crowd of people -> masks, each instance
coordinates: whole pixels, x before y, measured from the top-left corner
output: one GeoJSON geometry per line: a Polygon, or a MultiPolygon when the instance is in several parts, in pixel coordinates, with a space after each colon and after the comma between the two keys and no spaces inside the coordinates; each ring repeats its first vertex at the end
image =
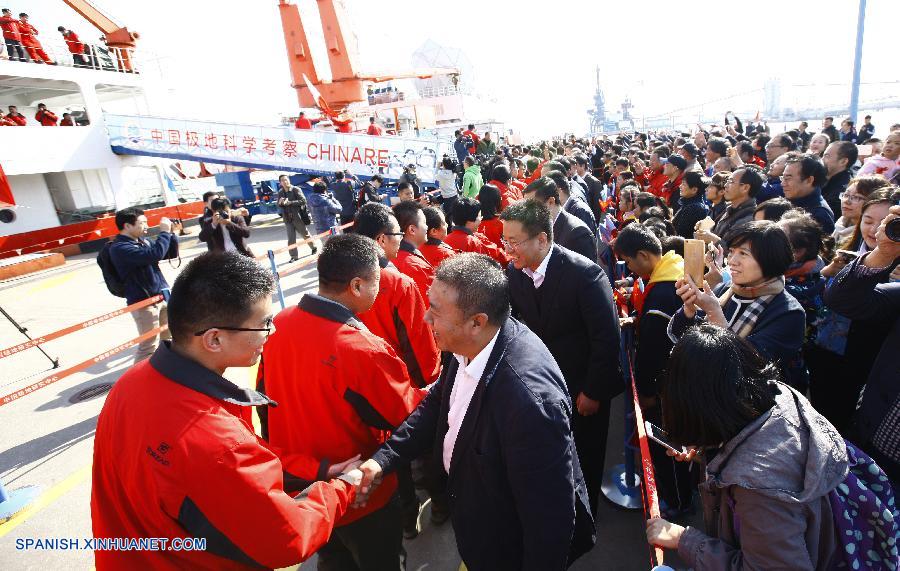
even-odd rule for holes
{"type": "MultiPolygon", "coordinates": [[[[363,183],[346,173],[315,183],[309,196],[283,176],[277,198],[290,242],[352,221],[352,226],[323,240],[317,261],[318,289],[276,315],[270,310],[274,278],[250,256],[245,215],[212,194],[200,228],[211,251],[192,261],[178,276],[167,304],[155,304],[154,324],[168,323],[171,340],[141,348],[141,361],[117,382],[101,411],[95,442],[92,520],[96,537],[206,537],[208,551],[171,554],[173,566],[286,567],[317,553],[320,570],[405,569],[404,539],[420,533],[421,489],[431,497],[431,523],[450,522],[467,569],[563,569],[592,548],[605,523],[595,522],[605,461],[611,399],[635,386],[641,411],[659,441],[650,443],[663,516],[646,522],[647,542],[676,551],[689,567],[700,569],[767,569],[898,568],[898,513],[892,489],[900,482],[900,192],[900,124],[881,139],[869,120],[856,132],[850,119],[812,134],[807,125],[772,135],[762,123],[744,125],[729,113],[722,124],[691,132],[635,132],[589,139],[570,137],[528,146],[500,146],[470,129],[456,133],[456,157],[442,161],[438,192],[429,194],[409,167],[397,186],[398,202],[388,207],[381,175],[363,183]],[[256,390],[240,388],[221,376],[227,367],[259,364],[256,390]],[[700,509],[705,529],[683,524],[700,509]],[[262,429],[257,437],[250,419],[255,408],[262,429]]],[[[157,264],[171,253],[175,227],[166,220],[155,243],[144,239],[147,218],[133,208],[115,216],[120,232],[109,253],[130,304],[167,288],[157,264]]],[[[97,552],[97,568],[153,565],[145,552],[97,552]]]]}
{"type": "MultiPolygon", "coordinates": [[[[57,114],[49,110],[45,103],[39,103],[33,120],[43,126],[78,126],[71,113],[65,112],[60,120],[57,114]]],[[[27,118],[23,114],[19,112],[17,106],[13,105],[8,105],[8,114],[4,115],[0,110],[0,126],[29,126],[27,118]]]]}

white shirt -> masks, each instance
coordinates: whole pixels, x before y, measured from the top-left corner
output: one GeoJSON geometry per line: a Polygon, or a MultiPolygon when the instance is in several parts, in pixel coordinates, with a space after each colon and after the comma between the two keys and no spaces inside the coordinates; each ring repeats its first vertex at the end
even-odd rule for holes
{"type": "Polygon", "coordinates": [[[526,275],[532,279],[535,289],[539,288],[542,284],[545,278],[549,261],[553,250],[552,251],[552,244],[551,247],[547,254],[537,268],[533,271],[526,267],[522,270],[526,275]]]}
{"type": "Polygon", "coordinates": [[[483,374],[488,360],[499,335],[499,328],[497,333],[475,358],[466,365],[466,358],[457,354],[453,354],[459,363],[450,397],[448,416],[449,427],[443,441],[443,463],[445,470],[449,473],[453,452],[459,432],[474,393],[483,374]]]}

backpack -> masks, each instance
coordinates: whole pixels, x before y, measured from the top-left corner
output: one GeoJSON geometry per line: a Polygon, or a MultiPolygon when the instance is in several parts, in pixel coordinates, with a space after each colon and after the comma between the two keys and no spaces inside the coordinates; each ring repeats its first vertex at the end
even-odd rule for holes
{"type": "Polygon", "coordinates": [[[118,297],[125,298],[125,288],[124,281],[119,275],[110,257],[110,252],[112,240],[106,242],[97,257],[97,262],[100,267],[106,285],[110,293],[118,297]]]}
{"type": "Polygon", "coordinates": [[[839,531],[839,551],[841,555],[835,569],[855,569],[872,568],[896,570],[900,567],[897,544],[900,539],[900,518],[889,479],[871,458],[850,442],[846,441],[849,470],[845,480],[828,494],[836,527],[839,531]]]}

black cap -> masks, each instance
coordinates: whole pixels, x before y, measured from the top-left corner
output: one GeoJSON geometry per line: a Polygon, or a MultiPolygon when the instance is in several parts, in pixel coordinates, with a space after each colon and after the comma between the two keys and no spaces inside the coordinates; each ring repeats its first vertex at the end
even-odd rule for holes
{"type": "Polygon", "coordinates": [[[676,153],[671,155],[667,159],[668,164],[670,164],[682,171],[686,170],[687,164],[687,159],[676,153]]]}
{"type": "Polygon", "coordinates": [[[698,155],[698,150],[696,146],[692,143],[686,143],[680,148],[689,153],[691,156],[696,158],[698,155]]]}

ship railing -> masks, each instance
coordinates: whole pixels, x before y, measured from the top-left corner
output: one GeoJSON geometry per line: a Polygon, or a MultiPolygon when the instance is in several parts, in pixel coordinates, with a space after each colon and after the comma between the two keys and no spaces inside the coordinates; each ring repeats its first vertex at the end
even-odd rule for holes
{"type": "MultiPolygon", "coordinates": [[[[41,48],[53,64],[62,66],[115,72],[120,73],[140,73],[141,68],[148,58],[148,54],[142,50],[138,51],[130,48],[116,48],[107,46],[103,44],[84,44],[84,51],[80,54],[72,54],[66,44],[60,41],[41,41],[41,48]]],[[[38,51],[23,46],[24,59],[20,59],[17,54],[12,54],[6,49],[0,48],[0,59],[16,61],[30,65],[47,65],[38,51]]]]}

